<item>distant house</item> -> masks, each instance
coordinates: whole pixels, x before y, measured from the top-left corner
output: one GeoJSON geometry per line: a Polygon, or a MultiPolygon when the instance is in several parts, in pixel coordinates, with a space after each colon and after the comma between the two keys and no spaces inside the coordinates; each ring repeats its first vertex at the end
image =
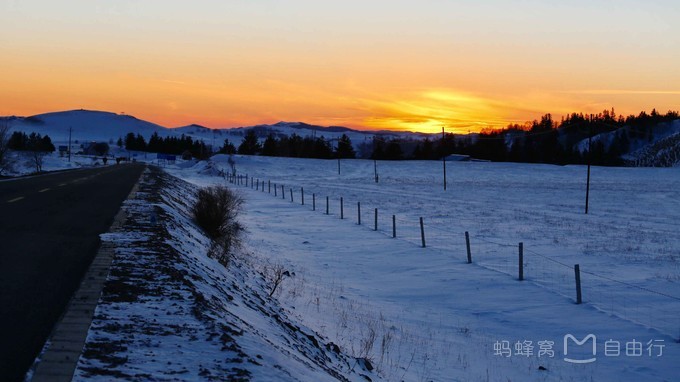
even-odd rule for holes
{"type": "Polygon", "coordinates": [[[468,155],[456,154],[453,154],[446,156],[445,160],[448,161],[470,161],[472,158],[468,155]]]}
{"type": "Polygon", "coordinates": [[[100,156],[107,155],[109,151],[109,147],[108,143],[104,142],[90,142],[82,145],[83,149],[83,154],[88,155],[96,156],[100,156]]]}
{"type": "Polygon", "coordinates": [[[490,162],[490,160],[480,159],[475,158],[468,156],[470,155],[456,154],[451,154],[445,158],[446,161],[455,162],[455,161],[462,162],[490,162]]]}

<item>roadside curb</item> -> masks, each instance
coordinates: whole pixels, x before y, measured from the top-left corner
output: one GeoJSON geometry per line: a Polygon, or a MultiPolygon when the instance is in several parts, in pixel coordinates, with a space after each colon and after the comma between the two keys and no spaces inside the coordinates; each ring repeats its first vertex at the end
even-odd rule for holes
{"type": "MultiPolygon", "coordinates": [[[[33,375],[25,379],[32,382],[52,382],[71,381],[79,359],[102,291],[108,275],[114,256],[114,246],[110,243],[102,242],[99,249],[82,280],[80,286],[71,299],[64,314],[56,325],[36,363],[33,375]]],[[[114,232],[120,229],[125,222],[127,217],[121,204],[120,208],[107,232],[114,232]]],[[[144,170],[124,201],[134,199],[139,187],[139,182],[144,176],[144,170]]]]}

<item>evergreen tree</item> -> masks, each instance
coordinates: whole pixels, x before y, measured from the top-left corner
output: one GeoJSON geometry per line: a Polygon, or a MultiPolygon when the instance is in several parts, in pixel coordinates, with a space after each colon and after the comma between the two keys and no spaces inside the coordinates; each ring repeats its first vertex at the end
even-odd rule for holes
{"type": "Polygon", "coordinates": [[[135,150],[144,151],[148,148],[145,146],[147,146],[146,142],[144,138],[141,134],[138,133],[135,138],[135,147],[137,147],[138,148],[135,150]]]}
{"type": "Polygon", "coordinates": [[[27,145],[28,141],[28,136],[23,132],[14,131],[8,141],[8,147],[13,150],[26,150],[27,145]]]}
{"type": "Polygon", "coordinates": [[[294,133],[289,137],[289,151],[288,156],[293,157],[301,157],[302,151],[303,142],[302,138],[298,135],[294,133]]]}
{"type": "Polygon", "coordinates": [[[352,143],[349,137],[345,133],[338,139],[338,144],[336,150],[336,158],[355,158],[356,156],[352,143]]]}
{"type": "Polygon", "coordinates": [[[421,154],[422,158],[421,159],[427,160],[434,159],[434,149],[433,142],[428,138],[426,138],[423,142],[423,144],[421,154]]]}
{"type": "Polygon", "coordinates": [[[136,146],[136,142],[134,133],[130,132],[125,136],[125,148],[128,150],[137,150],[136,146]]]}
{"type": "Polygon", "coordinates": [[[228,140],[230,139],[225,139],[223,146],[219,149],[219,153],[225,154],[229,154],[230,155],[236,153],[236,149],[234,145],[228,140]]]}
{"type": "Polygon", "coordinates": [[[379,160],[384,159],[385,141],[384,137],[380,136],[374,136],[373,139],[373,150],[370,158],[372,159],[379,160]]]}
{"type": "Polygon", "coordinates": [[[262,146],[262,149],[261,154],[264,156],[276,156],[277,154],[277,142],[278,144],[276,137],[271,133],[270,133],[265,140],[262,146]]]}
{"type": "Polygon", "coordinates": [[[162,140],[157,132],[154,132],[149,139],[147,147],[148,147],[148,151],[152,152],[161,153],[167,153],[164,146],[165,146],[163,140],[162,140]]]}
{"type": "Polygon", "coordinates": [[[395,140],[391,140],[388,144],[385,150],[384,159],[391,160],[399,160],[403,159],[403,153],[400,144],[395,140]]]}
{"type": "Polygon", "coordinates": [[[315,140],[314,146],[313,157],[321,159],[327,159],[332,158],[333,152],[331,144],[324,137],[320,137],[315,140]]]}
{"type": "Polygon", "coordinates": [[[255,131],[251,129],[245,135],[242,142],[239,146],[238,151],[239,154],[248,155],[256,155],[261,149],[260,142],[259,144],[258,138],[255,131]]]}

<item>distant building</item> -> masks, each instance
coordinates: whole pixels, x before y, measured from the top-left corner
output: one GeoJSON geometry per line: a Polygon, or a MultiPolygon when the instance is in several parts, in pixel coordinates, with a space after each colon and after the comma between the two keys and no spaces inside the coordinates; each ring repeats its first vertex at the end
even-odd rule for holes
{"type": "Polygon", "coordinates": [[[445,160],[448,161],[469,161],[473,159],[468,155],[456,154],[452,154],[447,156],[446,156],[445,160]]]}
{"type": "Polygon", "coordinates": [[[109,151],[109,147],[108,143],[104,142],[90,142],[82,145],[83,149],[83,154],[85,155],[100,156],[107,155],[109,151]]]}

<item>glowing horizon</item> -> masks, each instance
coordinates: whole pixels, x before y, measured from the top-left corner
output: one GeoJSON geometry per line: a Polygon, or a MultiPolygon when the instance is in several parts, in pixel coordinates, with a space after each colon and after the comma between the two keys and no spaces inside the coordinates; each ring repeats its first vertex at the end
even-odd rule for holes
{"type": "Polygon", "coordinates": [[[614,107],[618,114],[635,114],[655,108],[661,112],[680,109],[680,49],[680,35],[673,30],[680,8],[674,1],[622,1],[615,4],[579,0],[565,4],[541,1],[414,1],[394,0],[314,2],[310,0],[210,1],[97,1],[75,0],[67,3],[31,0],[4,2],[0,7],[0,18],[6,30],[0,38],[0,115],[31,115],[61,110],[86,109],[124,113],[169,127],[198,124],[216,129],[288,121],[366,129],[390,129],[394,130],[467,132],[533,120],[548,112],[557,118],[571,112],[595,113],[614,107]]]}

